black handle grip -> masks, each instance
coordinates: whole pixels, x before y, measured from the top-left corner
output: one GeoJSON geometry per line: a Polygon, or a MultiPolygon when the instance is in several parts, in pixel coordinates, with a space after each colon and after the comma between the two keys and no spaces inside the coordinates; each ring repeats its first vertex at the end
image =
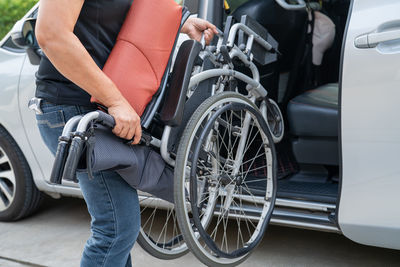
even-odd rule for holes
{"type": "Polygon", "coordinates": [[[63,173],[62,179],[69,181],[78,182],[76,178],[76,172],[80,159],[82,152],[83,146],[85,141],[81,138],[79,137],[75,137],[72,141],[69,149],[69,153],[66,161],[63,173]]]}
{"type": "Polygon", "coordinates": [[[64,171],[64,166],[68,155],[69,143],[65,141],[60,141],[58,145],[54,163],[53,162],[53,166],[50,178],[50,183],[53,184],[61,184],[63,171],[64,171]]]}
{"type": "Polygon", "coordinates": [[[112,129],[114,128],[116,123],[115,122],[114,118],[110,115],[104,112],[100,111],[97,112],[99,112],[99,116],[96,121],[103,125],[112,129]]]}

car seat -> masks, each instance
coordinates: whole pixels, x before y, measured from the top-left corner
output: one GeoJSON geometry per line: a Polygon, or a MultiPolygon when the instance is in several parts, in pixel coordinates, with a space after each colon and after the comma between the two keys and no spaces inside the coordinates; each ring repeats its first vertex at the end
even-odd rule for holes
{"type": "Polygon", "coordinates": [[[333,83],[324,85],[312,90],[307,91],[297,96],[290,101],[288,105],[287,111],[290,133],[293,136],[292,143],[293,152],[298,163],[302,164],[339,165],[338,140],[338,121],[339,117],[338,108],[338,96],[339,89],[338,84],[333,83]]]}

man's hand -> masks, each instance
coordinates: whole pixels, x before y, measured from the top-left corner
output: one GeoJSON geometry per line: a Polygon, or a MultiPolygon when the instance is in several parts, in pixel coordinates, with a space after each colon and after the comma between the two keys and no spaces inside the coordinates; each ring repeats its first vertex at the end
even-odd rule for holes
{"type": "Polygon", "coordinates": [[[142,131],[140,122],[140,118],[136,112],[126,100],[122,100],[122,101],[115,104],[109,106],[108,111],[110,115],[114,117],[116,124],[113,130],[113,133],[118,136],[125,139],[130,140],[134,137],[132,144],[136,144],[140,143],[142,131]]]}
{"type": "Polygon", "coordinates": [[[204,33],[206,44],[209,44],[213,38],[214,34],[218,34],[218,32],[216,26],[205,20],[197,18],[189,18],[185,23],[182,28],[182,33],[183,33],[187,34],[190,38],[195,40],[200,41],[203,33],[204,33]]]}

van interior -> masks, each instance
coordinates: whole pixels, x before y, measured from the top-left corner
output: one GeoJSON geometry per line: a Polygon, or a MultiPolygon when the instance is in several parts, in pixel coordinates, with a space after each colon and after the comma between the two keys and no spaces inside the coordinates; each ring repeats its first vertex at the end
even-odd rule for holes
{"type": "Polygon", "coordinates": [[[260,66],[261,84],[268,90],[269,96],[277,102],[282,112],[285,123],[285,134],[283,140],[276,145],[278,158],[278,190],[276,206],[272,222],[306,228],[337,232],[337,210],[340,191],[340,160],[339,125],[340,118],[339,105],[339,86],[342,46],[350,4],[350,0],[336,0],[308,1],[309,11],[301,10],[293,11],[285,10],[273,0],[251,0],[243,3],[234,10],[232,16],[238,22],[243,15],[248,15],[266,28],[271,36],[279,43],[279,51],[281,55],[278,61],[271,66],[260,66]],[[319,61],[315,65],[315,53],[314,46],[320,46],[314,38],[328,33],[316,28],[322,24],[327,23],[334,26],[334,34],[319,61]],[[316,21],[321,18],[322,13],[324,22],[316,21]]]}

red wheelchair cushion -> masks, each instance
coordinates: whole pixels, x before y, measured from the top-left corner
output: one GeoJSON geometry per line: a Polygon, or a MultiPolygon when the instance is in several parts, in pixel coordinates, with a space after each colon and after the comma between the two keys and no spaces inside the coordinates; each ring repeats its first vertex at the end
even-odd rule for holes
{"type": "MultiPolygon", "coordinates": [[[[172,0],[134,0],[119,34],[115,45],[103,69],[104,73],[114,82],[122,94],[141,117],[147,105],[159,88],[168,64],[180,26],[182,18],[182,7],[172,0]]],[[[92,102],[98,102],[96,99],[92,98],[92,102]]]]}

